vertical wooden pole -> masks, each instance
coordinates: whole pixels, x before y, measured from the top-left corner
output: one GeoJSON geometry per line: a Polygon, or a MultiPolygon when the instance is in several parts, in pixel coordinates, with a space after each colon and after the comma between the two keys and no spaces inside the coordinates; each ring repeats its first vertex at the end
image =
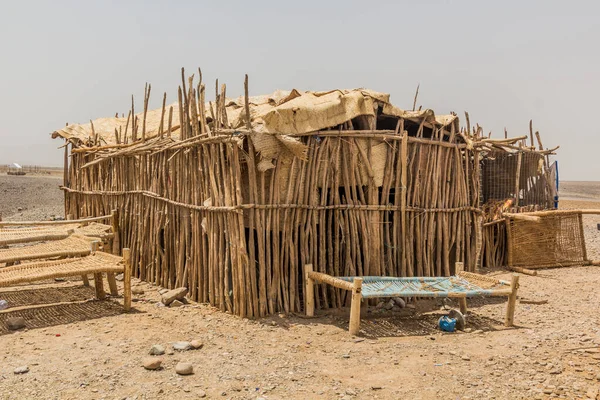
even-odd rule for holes
{"type": "Polygon", "coordinates": [[[131,279],[132,275],[131,256],[129,248],[123,248],[124,272],[124,311],[129,312],[131,308],[131,279]]]}
{"type": "Polygon", "coordinates": [[[314,316],[315,307],[314,304],[314,280],[308,276],[313,270],[313,264],[305,264],[305,278],[306,284],[305,301],[306,315],[310,317],[314,316]]]}
{"type": "Polygon", "coordinates": [[[360,313],[362,296],[361,292],[362,290],[362,286],[363,278],[357,278],[359,277],[353,279],[353,285],[350,314],[349,331],[350,335],[356,335],[359,333],[360,325],[360,313]]]}
{"type": "MultiPolygon", "coordinates": [[[[406,224],[407,216],[406,209],[407,197],[408,153],[408,132],[404,130],[403,134],[401,148],[401,226],[401,239],[402,237],[401,246],[401,276],[407,276],[407,257],[406,224]]],[[[395,196],[399,195],[397,192],[395,196]]]]}
{"type": "Polygon", "coordinates": [[[520,181],[520,177],[523,151],[519,150],[517,157],[517,163],[515,175],[515,202],[514,206],[517,207],[519,206],[519,201],[520,181]]]}
{"type": "Polygon", "coordinates": [[[120,242],[121,234],[120,236],[119,217],[119,211],[115,208],[112,212],[112,219],[111,217],[113,235],[112,244],[112,254],[117,255],[121,254],[120,248],[121,244],[120,242]]]}
{"type": "Polygon", "coordinates": [[[583,219],[582,214],[580,211],[578,214],[578,218],[580,234],[581,238],[583,259],[585,263],[589,263],[587,252],[583,223],[583,219]]]}
{"type": "MultiPolygon", "coordinates": [[[[96,295],[97,299],[102,300],[106,298],[106,296],[103,285],[103,280],[102,273],[94,273],[94,283],[96,295]]],[[[91,244],[91,248],[92,256],[97,250],[98,252],[98,247],[99,243],[98,241],[93,241],[91,244]]]]}
{"type": "MultiPolygon", "coordinates": [[[[112,254],[117,255],[120,253],[120,243],[119,226],[118,219],[119,217],[118,210],[113,210],[111,219],[112,225],[113,237],[111,246],[112,254]]],[[[114,273],[109,272],[107,275],[107,280],[109,285],[110,291],[112,296],[118,296],[118,290],[116,281],[114,273]]]]}
{"type": "MultiPolygon", "coordinates": [[[[89,286],[89,280],[87,275],[81,275],[84,286],[89,286]]],[[[71,220],[73,219],[73,215],[71,214],[67,214],[66,218],[67,220],[71,220]]],[[[92,250],[93,252],[93,249],[92,250]]]]}
{"type": "Polygon", "coordinates": [[[511,221],[509,217],[505,217],[506,227],[506,238],[507,260],[507,266],[512,268],[513,264],[513,251],[511,225],[511,221]]]}
{"type": "MultiPolygon", "coordinates": [[[[465,297],[461,297],[458,299],[459,301],[460,312],[464,315],[467,313],[467,302],[466,295],[465,297]]],[[[455,265],[455,275],[460,275],[460,272],[464,272],[464,263],[462,262],[456,262],[455,265]]]]}
{"type": "MultiPolygon", "coordinates": [[[[63,187],[67,188],[68,186],[68,146],[69,142],[65,139],[64,158],[63,183],[63,187]]],[[[67,201],[68,193],[65,189],[64,192],[64,214],[66,218],[68,212],[67,207],[68,202],[67,201]]]]}
{"type": "Polygon", "coordinates": [[[508,301],[505,322],[505,327],[509,327],[514,325],[514,313],[516,304],[519,276],[518,274],[513,274],[511,280],[511,293],[508,298],[508,301]]]}

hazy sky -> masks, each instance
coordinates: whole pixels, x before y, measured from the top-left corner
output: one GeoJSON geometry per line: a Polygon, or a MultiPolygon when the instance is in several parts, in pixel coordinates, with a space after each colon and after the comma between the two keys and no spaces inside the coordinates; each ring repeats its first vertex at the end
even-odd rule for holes
{"type": "Polygon", "coordinates": [[[135,95],[140,110],[145,81],[152,83],[151,108],[159,108],[162,92],[167,91],[169,101],[175,101],[181,66],[191,70],[201,66],[205,80],[227,82],[228,96],[242,94],[244,72],[250,75],[250,95],[269,93],[277,89],[319,90],[362,87],[390,93],[392,102],[401,108],[411,108],[415,87],[420,82],[419,104],[441,113],[469,111],[472,120],[501,137],[505,126],[512,137],[528,133],[528,122],[531,117],[546,147],[561,145],[558,156],[563,180],[599,180],[600,129],[597,122],[600,106],[600,2],[596,1],[303,1],[18,1],[1,1],[0,16],[0,163],[62,165],[61,141],[49,139],[49,133],[69,123],[83,122],[128,111],[131,93],[135,95]]]}

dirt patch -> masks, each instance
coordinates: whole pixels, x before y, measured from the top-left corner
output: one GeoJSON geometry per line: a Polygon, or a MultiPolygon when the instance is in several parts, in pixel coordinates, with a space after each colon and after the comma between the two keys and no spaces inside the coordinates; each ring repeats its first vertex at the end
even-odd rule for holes
{"type": "Polygon", "coordinates": [[[0,212],[4,220],[47,220],[52,218],[52,216],[64,216],[64,194],[59,188],[62,183],[62,177],[51,175],[34,176],[30,175],[18,176],[0,175],[0,212]]]}

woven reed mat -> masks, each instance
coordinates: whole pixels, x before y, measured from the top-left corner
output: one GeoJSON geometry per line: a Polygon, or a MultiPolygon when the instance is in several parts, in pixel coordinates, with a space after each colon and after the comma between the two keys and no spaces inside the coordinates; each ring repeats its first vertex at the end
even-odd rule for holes
{"type": "Polygon", "coordinates": [[[510,266],[517,266],[529,268],[544,266],[555,266],[581,264],[587,263],[586,257],[585,238],[580,227],[579,215],[575,214],[560,214],[540,217],[542,221],[536,222],[511,219],[509,224],[510,234],[510,241],[509,245],[512,252],[512,262],[510,266]]]}
{"type": "MultiPolygon", "coordinates": [[[[123,313],[123,306],[113,301],[90,301],[82,303],[60,304],[35,308],[23,309],[0,313],[0,335],[10,333],[6,325],[6,319],[13,317],[23,317],[26,322],[26,328],[30,329],[37,328],[42,328],[78,322],[93,319],[119,315],[123,313]]],[[[59,329],[63,330],[66,328],[62,327],[59,329]]]]}
{"type": "MultiPolygon", "coordinates": [[[[495,289],[505,288],[504,284],[499,280],[481,275],[470,273],[461,273],[460,276],[440,277],[391,277],[369,276],[362,277],[363,280],[361,292],[363,298],[402,297],[447,297],[451,293],[459,293],[463,294],[467,297],[486,296],[492,295],[495,289]]],[[[339,279],[352,282],[353,277],[340,277],[339,279]]]]}
{"type": "Polygon", "coordinates": [[[465,279],[471,283],[481,288],[488,289],[494,289],[505,288],[506,283],[496,278],[465,271],[458,272],[458,276],[465,279]]]}
{"type": "Polygon", "coordinates": [[[0,229],[0,246],[10,245],[11,244],[24,243],[48,240],[58,240],[63,239],[69,236],[68,229],[66,228],[62,227],[60,228],[22,228],[0,229]]]}
{"type": "Polygon", "coordinates": [[[110,272],[119,273],[124,271],[124,267],[122,264],[122,258],[101,252],[97,252],[92,255],[82,258],[76,258],[20,264],[16,266],[7,267],[0,269],[0,287],[54,278],[106,272],[110,272]]]}
{"type": "Polygon", "coordinates": [[[84,286],[80,284],[76,284],[73,286],[56,286],[56,282],[48,280],[55,286],[38,287],[32,288],[32,284],[25,287],[7,288],[0,291],[0,300],[6,300],[10,307],[4,312],[8,312],[17,307],[43,305],[70,302],[78,302],[87,299],[95,299],[95,289],[91,286],[84,286]]]}
{"type": "Polygon", "coordinates": [[[112,226],[99,223],[93,222],[85,226],[75,226],[75,234],[90,237],[103,238],[107,238],[112,236],[112,226]]]}
{"type": "Polygon", "coordinates": [[[90,254],[90,240],[73,236],[63,239],[54,241],[50,241],[27,246],[4,249],[0,249],[0,263],[5,263],[17,261],[29,260],[59,257],[80,257],[90,254]]]}
{"type": "Polygon", "coordinates": [[[22,243],[27,243],[50,240],[58,240],[63,239],[69,236],[68,230],[73,230],[75,234],[88,237],[100,238],[100,239],[112,237],[112,226],[93,222],[83,226],[77,223],[64,225],[58,227],[49,226],[27,227],[10,227],[0,229],[0,246],[22,243]]]}

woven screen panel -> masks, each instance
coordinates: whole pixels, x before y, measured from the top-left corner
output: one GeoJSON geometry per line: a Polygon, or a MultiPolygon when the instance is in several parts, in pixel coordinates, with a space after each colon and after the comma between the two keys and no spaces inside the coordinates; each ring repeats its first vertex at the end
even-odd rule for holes
{"type": "Polygon", "coordinates": [[[582,235],[580,224],[580,215],[575,213],[563,215],[545,216],[541,217],[541,222],[536,222],[510,219],[509,227],[510,231],[508,236],[510,249],[509,265],[523,267],[546,267],[585,264],[586,260],[585,239],[582,235]]]}

